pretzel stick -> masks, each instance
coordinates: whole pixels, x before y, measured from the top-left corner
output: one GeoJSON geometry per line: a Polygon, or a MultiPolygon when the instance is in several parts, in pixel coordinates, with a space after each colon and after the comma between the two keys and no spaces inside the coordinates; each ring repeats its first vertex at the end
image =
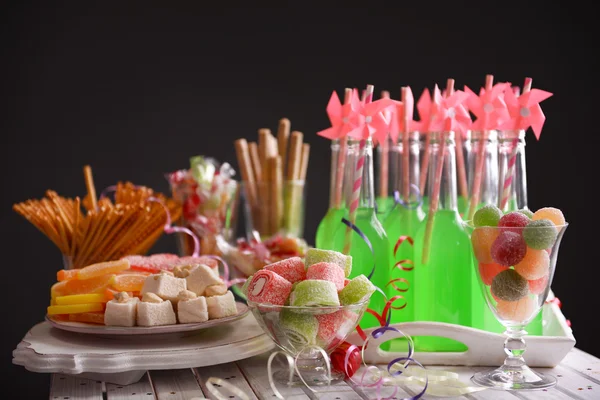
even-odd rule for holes
{"type": "Polygon", "coordinates": [[[91,202],[91,209],[97,209],[97,199],[96,192],[93,179],[91,167],[89,165],[85,165],[83,171],[84,169],[84,177],[88,195],[91,202]]]}

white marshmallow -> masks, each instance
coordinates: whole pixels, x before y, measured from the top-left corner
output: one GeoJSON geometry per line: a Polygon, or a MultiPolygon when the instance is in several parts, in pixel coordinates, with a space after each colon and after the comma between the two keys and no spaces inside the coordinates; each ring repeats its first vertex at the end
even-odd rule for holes
{"type": "Polygon", "coordinates": [[[232,291],[227,291],[227,294],[208,297],[206,299],[209,317],[211,319],[216,319],[234,315],[238,314],[237,313],[237,309],[232,291]]]}
{"type": "Polygon", "coordinates": [[[137,305],[139,302],[139,298],[133,297],[124,302],[120,302],[114,299],[107,302],[104,317],[104,324],[108,326],[123,326],[130,327],[135,326],[136,322],[137,309],[137,305]]]}
{"type": "Polygon", "coordinates": [[[152,326],[176,324],[176,316],[171,301],[163,301],[160,303],[143,302],[138,302],[137,313],[137,324],[140,326],[152,326]]]}
{"type": "Polygon", "coordinates": [[[203,264],[199,264],[199,265],[192,269],[189,274],[185,279],[187,282],[187,289],[195,293],[199,296],[202,296],[207,287],[213,285],[224,283],[219,276],[215,274],[213,270],[208,266],[203,264]]]}
{"type": "Polygon", "coordinates": [[[176,303],[179,292],[187,289],[187,284],[185,279],[179,278],[166,274],[155,274],[147,277],[144,282],[142,289],[140,293],[142,294],[149,292],[155,293],[159,297],[164,300],[170,300],[176,303]]]}
{"type": "Polygon", "coordinates": [[[178,317],[179,323],[188,323],[203,322],[209,320],[209,315],[207,309],[207,303],[205,297],[200,296],[193,299],[187,300],[180,300],[178,304],[178,317]]]}

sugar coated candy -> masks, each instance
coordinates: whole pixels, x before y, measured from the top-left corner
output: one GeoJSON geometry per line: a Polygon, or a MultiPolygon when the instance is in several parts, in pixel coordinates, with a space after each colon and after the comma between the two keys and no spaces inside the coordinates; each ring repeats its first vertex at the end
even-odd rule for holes
{"type": "Polygon", "coordinates": [[[351,310],[343,309],[330,314],[315,315],[318,322],[317,343],[325,349],[330,348],[339,343],[347,333],[353,330],[358,324],[358,315],[351,310]],[[339,341],[336,343],[336,337],[339,341]]]}
{"type": "Polygon", "coordinates": [[[473,216],[473,223],[475,227],[490,226],[497,226],[499,221],[502,216],[502,212],[497,206],[490,204],[484,206],[477,210],[473,216]]]}
{"type": "Polygon", "coordinates": [[[547,274],[542,277],[534,280],[530,280],[528,281],[529,289],[530,293],[538,295],[543,293],[547,287],[549,278],[549,274],[547,274]]]}
{"type": "Polygon", "coordinates": [[[342,305],[354,304],[359,303],[369,298],[376,289],[376,288],[366,276],[362,274],[352,279],[340,292],[339,295],[340,301],[342,305]]]}
{"type": "Polygon", "coordinates": [[[496,306],[497,313],[502,319],[517,322],[523,322],[527,321],[533,317],[538,308],[538,301],[533,297],[527,296],[515,301],[511,301],[499,300],[496,306]]]}
{"type": "Polygon", "coordinates": [[[312,265],[307,268],[306,273],[306,279],[317,280],[325,280],[330,281],[334,283],[338,292],[344,288],[345,275],[344,277],[344,270],[336,264],[324,262],[320,262],[312,265]]]}
{"type": "Polygon", "coordinates": [[[524,258],[527,248],[526,244],[522,236],[517,233],[509,231],[502,231],[494,241],[491,247],[491,256],[494,262],[506,266],[511,266],[516,264],[524,258]]]}
{"type": "Polygon", "coordinates": [[[549,248],[553,246],[558,234],[558,232],[553,222],[548,219],[540,219],[538,220],[533,220],[523,229],[523,237],[527,245],[531,248],[541,250],[549,248]]]}
{"type": "Polygon", "coordinates": [[[258,303],[278,305],[283,305],[285,302],[291,290],[292,284],[284,278],[274,272],[269,270],[261,269],[254,274],[247,288],[247,296],[248,300],[258,303]]]}
{"type": "Polygon", "coordinates": [[[550,260],[548,252],[544,250],[539,250],[528,248],[527,249],[525,257],[518,263],[514,267],[517,272],[527,280],[534,280],[542,277],[548,274],[550,260]]]}
{"type": "Polygon", "coordinates": [[[283,309],[279,316],[279,322],[281,330],[291,345],[297,350],[299,350],[306,346],[315,344],[318,330],[318,322],[314,315],[306,313],[298,313],[283,309]]]}
{"type": "Polygon", "coordinates": [[[523,228],[532,220],[524,214],[518,211],[514,211],[506,214],[501,217],[497,225],[504,228],[503,231],[510,231],[521,234],[523,228]]]}
{"type": "Polygon", "coordinates": [[[529,290],[528,285],[528,281],[516,272],[516,270],[508,269],[497,274],[492,281],[491,291],[498,299],[508,301],[515,301],[520,299],[527,295],[529,290]]]}
{"type": "Polygon", "coordinates": [[[499,273],[509,268],[509,267],[498,264],[491,262],[493,263],[479,263],[478,267],[480,276],[483,283],[488,286],[492,285],[493,278],[499,273]]]}
{"type": "Polygon", "coordinates": [[[326,280],[308,280],[308,279],[297,283],[290,295],[290,306],[313,307],[339,306],[340,302],[338,296],[337,289],[334,283],[326,280]]]}
{"type": "Polygon", "coordinates": [[[553,207],[545,207],[538,210],[533,214],[532,219],[535,220],[547,219],[553,222],[557,226],[565,225],[566,221],[564,216],[561,210],[553,207]]]}
{"type": "Polygon", "coordinates": [[[471,236],[471,240],[474,253],[477,260],[482,263],[494,263],[491,254],[491,249],[492,245],[498,236],[500,232],[497,228],[484,226],[482,227],[475,228],[471,236]]]}
{"type": "Polygon", "coordinates": [[[278,274],[293,284],[294,283],[306,279],[306,271],[305,266],[303,260],[299,257],[292,257],[268,265],[263,268],[269,270],[270,270],[278,274]]]}
{"type": "Polygon", "coordinates": [[[532,219],[532,218],[534,214],[532,211],[526,208],[524,208],[517,211],[525,215],[529,218],[532,219]]]}
{"type": "Polygon", "coordinates": [[[346,278],[350,275],[352,268],[352,257],[335,251],[318,249],[314,248],[311,248],[306,251],[305,258],[305,265],[307,268],[312,265],[321,262],[327,262],[336,264],[341,267],[344,271],[346,278]]]}

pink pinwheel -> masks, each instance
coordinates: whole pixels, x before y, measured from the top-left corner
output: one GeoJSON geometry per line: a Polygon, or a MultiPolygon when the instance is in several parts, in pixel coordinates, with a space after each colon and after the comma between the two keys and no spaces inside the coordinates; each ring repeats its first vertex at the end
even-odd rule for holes
{"type": "Polygon", "coordinates": [[[469,95],[462,91],[458,90],[448,97],[437,99],[434,96],[434,102],[439,103],[439,110],[438,115],[433,124],[438,131],[452,131],[461,133],[464,136],[469,129],[472,123],[470,115],[463,104],[467,101],[469,95]]]}
{"type": "Polygon", "coordinates": [[[542,101],[554,95],[549,92],[537,89],[532,89],[520,96],[514,94],[512,90],[507,90],[504,96],[504,100],[508,108],[510,116],[509,120],[502,124],[500,129],[511,130],[526,130],[531,127],[538,141],[545,121],[545,116],[539,104],[542,101]]]}
{"type": "Polygon", "coordinates": [[[352,107],[352,102],[359,102],[356,90],[353,90],[350,103],[342,105],[336,91],[333,92],[328,103],[326,110],[332,126],[330,128],[317,132],[317,134],[329,139],[339,139],[345,136],[350,132],[358,127],[358,115],[352,107]]]}
{"type": "Polygon", "coordinates": [[[466,86],[464,91],[468,94],[467,105],[470,111],[476,116],[476,120],[472,125],[472,129],[477,131],[486,130],[498,129],[501,124],[510,118],[507,108],[502,95],[509,86],[509,83],[498,83],[489,90],[481,89],[479,96],[466,86]]]}
{"type": "Polygon", "coordinates": [[[408,130],[409,132],[420,131],[422,123],[418,121],[413,120],[414,114],[414,98],[410,87],[407,87],[406,93],[405,106],[403,102],[398,101],[394,101],[394,112],[390,121],[389,129],[391,137],[395,143],[396,142],[400,133],[407,131],[405,124],[405,109],[408,110],[408,130]]]}
{"type": "Polygon", "coordinates": [[[386,98],[382,98],[376,101],[366,104],[353,97],[351,103],[353,110],[358,114],[358,126],[347,134],[351,137],[360,140],[372,137],[375,143],[385,141],[389,129],[388,125],[389,123],[384,116],[383,111],[394,105],[394,101],[386,98]]]}
{"type": "Polygon", "coordinates": [[[440,108],[441,91],[436,84],[434,91],[434,99],[432,99],[429,90],[425,88],[417,103],[417,107],[420,119],[420,127],[423,132],[431,132],[432,127],[432,123],[436,121],[440,108]]]}

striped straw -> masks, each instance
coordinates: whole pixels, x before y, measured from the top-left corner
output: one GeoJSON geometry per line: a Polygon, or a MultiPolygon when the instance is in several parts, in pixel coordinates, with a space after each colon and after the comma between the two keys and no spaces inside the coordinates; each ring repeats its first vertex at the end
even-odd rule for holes
{"type": "MultiPolygon", "coordinates": [[[[518,131],[511,144],[511,153],[509,158],[504,182],[503,187],[503,191],[500,202],[499,207],[502,211],[505,208],[511,195],[511,189],[512,183],[514,176],[514,168],[516,163],[518,146],[519,138],[518,131]]],[[[532,78],[526,78],[523,89],[523,94],[524,94],[530,91],[532,84],[532,78]]],[[[518,125],[520,124],[521,114],[517,115],[517,121],[516,125],[518,130],[518,125]]]]}
{"type": "MultiPolygon", "coordinates": [[[[349,207],[349,220],[354,225],[356,221],[356,212],[359,205],[363,174],[363,170],[365,159],[365,155],[366,139],[361,139],[359,143],[358,155],[359,157],[356,165],[352,195],[349,207]]],[[[343,253],[347,255],[350,254],[352,243],[352,237],[353,231],[351,227],[347,225],[343,253]]],[[[368,104],[372,101],[374,88],[373,85],[367,85],[365,95],[364,104],[368,104]]]]}

